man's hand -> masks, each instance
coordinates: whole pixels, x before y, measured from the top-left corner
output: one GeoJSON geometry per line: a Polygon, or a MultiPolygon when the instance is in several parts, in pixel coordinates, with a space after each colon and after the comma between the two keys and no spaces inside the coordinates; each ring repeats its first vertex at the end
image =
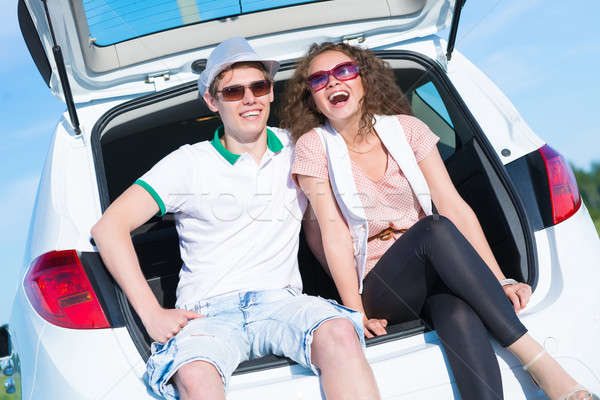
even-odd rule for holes
{"type": "Polygon", "coordinates": [[[164,344],[171,338],[177,334],[183,327],[187,325],[188,321],[198,318],[204,318],[204,316],[196,312],[180,309],[167,309],[161,308],[145,317],[142,321],[146,330],[151,338],[156,341],[164,344]]]}
{"type": "Polygon", "coordinates": [[[532,291],[531,287],[524,283],[520,282],[516,284],[511,284],[503,286],[503,289],[507,296],[513,304],[516,313],[518,313],[525,308],[529,301],[532,291]]]}
{"type": "Polygon", "coordinates": [[[370,319],[364,318],[363,320],[364,330],[364,334],[366,338],[370,338],[376,336],[384,335],[387,333],[385,329],[387,325],[387,320],[383,319],[376,319],[374,318],[370,319]]]}

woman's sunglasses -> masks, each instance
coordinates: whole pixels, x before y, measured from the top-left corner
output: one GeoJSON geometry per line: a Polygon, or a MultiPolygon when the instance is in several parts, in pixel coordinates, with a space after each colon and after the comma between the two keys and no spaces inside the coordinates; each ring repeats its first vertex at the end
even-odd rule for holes
{"type": "Polygon", "coordinates": [[[268,80],[262,80],[253,82],[248,85],[234,85],[225,87],[221,90],[217,91],[217,93],[221,93],[223,100],[228,102],[233,101],[237,101],[241,100],[244,96],[246,88],[250,89],[255,97],[260,97],[269,94],[271,87],[271,82],[268,80]]]}
{"type": "Polygon", "coordinates": [[[355,79],[359,73],[359,67],[353,62],[345,62],[335,66],[335,67],[328,71],[319,71],[312,74],[307,78],[308,85],[313,92],[316,92],[326,87],[329,81],[329,76],[332,75],[339,81],[345,81],[355,79]]]}

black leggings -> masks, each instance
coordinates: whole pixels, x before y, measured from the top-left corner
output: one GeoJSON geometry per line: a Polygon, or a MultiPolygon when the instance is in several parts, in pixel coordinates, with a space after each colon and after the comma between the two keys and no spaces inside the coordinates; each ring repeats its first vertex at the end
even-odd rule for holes
{"type": "Polygon", "coordinates": [[[512,305],[493,274],[471,245],[451,222],[443,216],[433,215],[422,219],[401,236],[382,257],[371,272],[365,277],[362,301],[368,318],[386,318],[391,324],[421,318],[433,325],[443,345],[459,390],[463,399],[503,399],[502,386],[499,368],[495,354],[487,337],[486,328],[506,348],[527,332],[516,315],[512,305]]]}

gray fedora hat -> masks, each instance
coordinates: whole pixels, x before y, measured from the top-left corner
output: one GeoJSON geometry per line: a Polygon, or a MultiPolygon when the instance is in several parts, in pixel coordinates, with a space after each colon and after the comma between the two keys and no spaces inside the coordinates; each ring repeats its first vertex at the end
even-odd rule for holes
{"type": "Polygon", "coordinates": [[[266,59],[259,56],[245,39],[241,37],[234,37],[226,40],[219,44],[210,54],[207,61],[206,67],[199,77],[198,82],[198,96],[202,98],[216,76],[221,72],[230,66],[235,63],[249,61],[257,61],[263,63],[269,73],[272,79],[280,65],[278,61],[266,59]]]}

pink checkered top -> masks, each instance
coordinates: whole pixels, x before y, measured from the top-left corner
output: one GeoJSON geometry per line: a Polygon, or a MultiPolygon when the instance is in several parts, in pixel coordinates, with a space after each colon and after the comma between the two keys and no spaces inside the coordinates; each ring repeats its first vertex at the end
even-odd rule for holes
{"type": "MultiPolygon", "coordinates": [[[[356,187],[362,201],[368,223],[368,237],[373,236],[390,227],[397,230],[409,228],[421,218],[425,216],[407,178],[405,177],[398,164],[388,153],[387,169],[384,174],[378,181],[374,181],[367,177],[358,165],[351,161],[353,175],[356,187]]],[[[328,167],[328,162],[323,145],[317,132],[313,130],[303,135],[297,142],[295,149],[295,156],[292,167],[292,174],[298,174],[325,179],[329,180],[328,167]]],[[[402,126],[408,142],[414,152],[417,163],[422,161],[434,147],[439,139],[423,122],[413,116],[405,115],[399,115],[399,120],[402,126]]],[[[368,242],[365,275],[372,269],[380,258],[396,240],[400,234],[395,234],[393,239],[387,240],[375,239],[368,242]]]]}

